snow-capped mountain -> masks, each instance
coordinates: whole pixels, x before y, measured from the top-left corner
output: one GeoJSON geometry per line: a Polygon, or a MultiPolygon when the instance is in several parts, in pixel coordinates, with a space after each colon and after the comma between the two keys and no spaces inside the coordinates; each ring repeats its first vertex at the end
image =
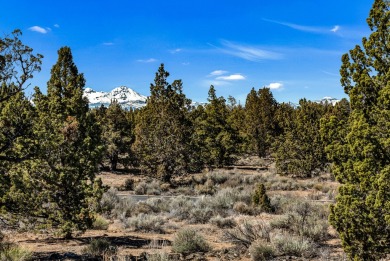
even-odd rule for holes
{"type": "Polygon", "coordinates": [[[327,96],[325,97],[324,97],[320,100],[315,101],[315,102],[322,103],[326,103],[334,105],[340,101],[339,99],[338,101],[338,99],[327,96]]]}
{"type": "Polygon", "coordinates": [[[146,104],[147,97],[140,94],[129,88],[125,86],[121,86],[116,88],[109,92],[96,91],[90,88],[86,88],[84,91],[84,97],[87,97],[89,101],[89,107],[92,108],[101,107],[99,106],[103,105],[107,108],[113,100],[116,100],[122,107],[126,109],[133,108],[139,108],[145,106],[146,104]]]}

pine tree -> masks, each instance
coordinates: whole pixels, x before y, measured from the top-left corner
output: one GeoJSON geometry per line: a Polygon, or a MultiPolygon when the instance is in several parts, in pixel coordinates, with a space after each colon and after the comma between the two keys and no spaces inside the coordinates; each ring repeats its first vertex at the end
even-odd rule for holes
{"type": "Polygon", "coordinates": [[[150,88],[151,94],[147,101],[147,105],[139,112],[137,120],[137,125],[135,130],[136,140],[134,144],[134,148],[137,154],[142,171],[149,175],[155,176],[166,182],[170,182],[171,178],[174,176],[185,174],[191,169],[190,164],[190,151],[191,123],[188,118],[188,112],[190,104],[190,100],[186,98],[182,90],[182,84],[181,80],[176,80],[170,85],[167,80],[169,74],[164,68],[163,64],[160,65],[154,81],[150,88]]]}
{"type": "Polygon", "coordinates": [[[44,223],[50,227],[59,228],[65,237],[71,237],[73,230],[79,230],[83,231],[91,226],[94,219],[94,212],[93,207],[103,192],[100,180],[94,179],[97,172],[97,164],[101,157],[102,147],[100,143],[100,133],[93,117],[88,111],[88,101],[82,97],[85,81],[83,75],[79,74],[69,47],[63,47],[58,52],[58,62],[53,66],[48,84],[47,95],[43,95],[37,87],[35,91],[34,101],[37,112],[37,119],[33,128],[34,134],[39,144],[38,149],[33,160],[26,161],[18,168],[14,169],[13,191],[9,196],[10,200],[17,203],[23,200],[30,202],[29,206],[20,204],[20,216],[26,218],[37,217],[36,222],[44,223]]]}
{"type": "Polygon", "coordinates": [[[336,141],[328,152],[329,158],[334,159],[332,170],[336,178],[341,184],[335,204],[331,207],[330,221],[339,233],[345,251],[352,260],[378,260],[390,254],[390,126],[389,122],[390,110],[390,63],[389,58],[390,30],[390,2],[382,0],[375,0],[367,21],[372,32],[368,39],[363,37],[362,46],[358,45],[347,54],[342,56],[341,77],[341,83],[345,91],[349,95],[351,111],[346,129],[342,133],[342,139],[336,139],[336,141]]]}

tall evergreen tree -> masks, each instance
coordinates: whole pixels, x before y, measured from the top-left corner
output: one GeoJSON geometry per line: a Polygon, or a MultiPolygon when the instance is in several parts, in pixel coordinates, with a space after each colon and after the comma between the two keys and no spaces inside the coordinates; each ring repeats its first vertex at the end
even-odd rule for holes
{"type": "Polygon", "coordinates": [[[201,161],[209,167],[219,167],[228,165],[233,162],[233,155],[237,150],[238,138],[238,134],[232,126],[228,123],[229,111],[224,98],[216,96],[215,88],[211,85],[209,92],[208,103],[203,111],[195,121],[195,128],[197,145],[200,149],[201,161]]]}
{"type": "Polygon", "coordinates": [[[320,119],[325,113],[328,105],[319,104],[302,99],[299,103],[299,107],[294,110],[291,123],[286,122],[285,133],[279,137],[275,145],[276,149],[275,155],[276,161],[276,167],[279,173],[284,174],[289,174],[302,177],[309,177],[318,172],[324,169],[327,161],[324,151],[324,145],[319,132],[320,130],[320,119]]]}
{"type": "Polygon", "coordinates": [[[34,73],[40,71],[42,55],[33,53],[33,49],[23,44],[20,38],[21,34],[21,30],[15,30],[10,37],[0,38],[0,212],[1,220],[6,214],[17,212],[18,205],[12,203],[7,199],[9,194],[12,189],[12,175],[10,170],[14,168],[24,161],[33,157],[36,142],[34,142],[32,128],[34,120],[34,109],[31,104],[24,95],[23,91],[26,87],[27,81],[32,78],[34,73]]]}
{"type": "Polygon", "coordinates": [[[129,114],[134,114],[133,110],[125,111],[115,99],[109,106],[108,108],[102,107],[94,111],[102,129],[102,137],[105,147],[105,158],[109,160],[110,164],[110,169],[114,171],[117,170],[118,162],[126,166],[134,156],[131,147],[134,142],[134,131],[135,123],[129,114]]]}
{"type": "Polygon", "coordinates": [[[102,146],[101,146],[99,129],[88,110],[88,101],[82,97],[85,81],[83,75],[79,74],[69,47],[63,47],[58,52],[58,62],[53,66],[48,84],[47,95],[43,95],[37,87],[35,91],[34,101],[37,112],[37,121],[33,128],[35,137],[39,142],[39,147],[33,160],[23,162],[20,167],[13,170],[14,176],[12,192],[9,196],[9,200],[20,205],[21,217],[37,217],[36,221],[61,230],[65,237],[71,237],[73,230],[84,230],[91,226],[94,219],[93,204],[97,202],[103,191],[100,181],[94,178],[97,171],[97,164],[101,157],[102,146]],[[21,199],[32,203],[28,205],[19,204],[21,199]]]}
{"type": "Polygon", "coordinates": [[[150,175],[157,176],[163,181],[170,182],[171,177],[184,174],[190,170],[190,151],[191,123],[188,118],[188,112],[190,104],[190,100],[186,98],[182,90],[182,84],[181,80],[176,80],[170,85],[167,80],[169,73],[165,71],[164,64],[160,65],[154,81],[150,88],[151,96],[147,99],[147,104],[139,113],[135,130],[136,140],[134,144],[134,148],[138,156],[142,171],[150,175]]]}
{"type": "Polygon", "coordinates": [[[249,146],[249,151],[256,154],[261,157],[264,157],[270,153],[270,149],[276,135],[276,131],[275,120],[274,120],[277,107],[277,103],[272,94],[269,88],[263,88],[258,90],[257,92],[252,88],[251,92],[248,94],[245,107],[247,131],[247,134],[249,146]]]}
{"type": "Polygon", "coordinates": [[[390,126],[389,122],[390,114],[390,53],[389,49],[390,43],[390,2],[385,0],[375,0],[367,20],[369,26],[372,32],[369,38],[363,38],[362,47],[358,45],[347,54],[343,55],[340,73],[342,86],[350,98],[351,113],[349,117],[348,126],[342,139],[337,139],[328,153],[333,162],[333,172],[336,178],[341,184],[335,204],[331,207],[330,221],[339,233],[344,249],[352,260],[378,260],[390,254],[390,126]]]}

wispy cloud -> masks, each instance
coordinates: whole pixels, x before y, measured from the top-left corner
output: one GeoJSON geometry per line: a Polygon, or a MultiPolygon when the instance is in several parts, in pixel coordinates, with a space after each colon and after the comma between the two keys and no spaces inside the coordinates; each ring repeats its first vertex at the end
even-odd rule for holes
{"type": "Polygon", "coordinates": [[[49,32],[50,30],[50,28],[46,29],[39,26],[33,26],[27,29],[34,32],[42,33],[40,34],[45,34],[49,32]]]}
{"type": "Polygon", "coordinates": [[[335,33],[339,31],[341,28],[339,25],[337,25],[333,27],[330,31],[335,33]]]}
{"type": "Polygon", "coordinates": [[[229,41],[223,40],[221,41],[222,47],[219,47],[213,46],[223,53],[227,54],[247,60],[252,61],[256,61],[254,62],[265,60],[271,60],[280,59],[282,58],[282,54],[275,52],[267,50],[254,46],[239,44],[233,43],[229,41]]]}
{"type": "Polygon", "coordinates": [[[240,80],[244,80],[246,79],[245,76],[244,76],[240,74],[231,74],[233,75],[221,76],[217,77],[216,80],[233,81],[240,80]]]}
{"type": "Polygon", "coordinates": [[[273,82],[275,83],[271,83],[267,86],[266,87],[270,88],[272,90],[281,90],[283,88],[283,84],[278,82],[273,82]]]}
{"type": "Polygon", "coordinates": [[[59,28],[60,27],[59,24],[54,24],[54,27],[59,28]]]}
{"type": "Polygon", "coordinates": [[[115,44],[112,42],[104,42],[103,45],[106,46],[112,46],[115,44]]]}
{"type": "Polygon", "coordinates": [[[205,80],[205,85],[208,86],[212,85],[215,86],[224,86],[231,85],[231,83],[227,81],[213,80],[207,80],[206,82],[205,80]]]}
{"type": "Polygon", "coordinates": [[[334,33],[338,32],[341,28],[339,25],[335,25],[333,28],[325,27],[302,25],[297,24],[288,22],[273,20],[264,18],[261,20],[268,22],[277,24],[289,27],[290,28],[300,31],[312,33],[324,34],[332,32],[334,33]]]}
{"type": "Polygon", "coordinates": [[[219,76],[227,73],[227,71],[221,70],[216,70],[212,72],[208,75],[211,76],[219,76]]]}
{"type": "Polygon", "coordinates": [[[180,48],[176,48],[178,49],[170,50],[170,52],[171,54],[175,54],[180,52],[183,50],[180,48]]]}
{"type": "Polygon", "coordinates": [[[159,60],[152,58],[148,59],[141,59],[137,60],[137,62],[146,63],[151,63],[156,62],[159,60]]]}

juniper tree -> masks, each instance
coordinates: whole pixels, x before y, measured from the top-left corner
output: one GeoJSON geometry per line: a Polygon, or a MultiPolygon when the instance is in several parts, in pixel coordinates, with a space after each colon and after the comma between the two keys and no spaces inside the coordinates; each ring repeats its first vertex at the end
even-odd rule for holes
{"type": "Polygon", "coordinates": [[[328,105],[319,104],[302,99],[299,103],[299,107],[293,111],[291,122],[286,122],[283,135],[279,137],[275,145],[276,149],[275,155],[277,172],[287,175],[289,174],[302,177],[309,177],[321,170],[323,170],[326,164],[326,156],[324,152],[324,145],[319,132],[320,128],[320,119],[325,113],[328,105]]]}
{"type": "Polygon", "coordinates": [[[150,87],[151,94],[147,101],[146,106],[139,112],[135,132],[136,139],[134,144],[134,148],[137,154],[142,171],[149,175],[155,176],[168,183],[173,176],[181,175],[188,172],[190,168],[190,151],[191,123],[188,118],[188,110],[190,105],[190,101],[183,92],[183,88],[181,80],[175,80],[171,85],[167,80],[169,73],[165,71],[164,64],[161,64],[156,74],[154,82],[150,87]]]}
{"type": "Polygon", "coordinates": [[[209,90],[208,104],[199,116],[195,121],[195,137],[197,145],[200,149],[201,160],[207,167],[219,167],[228,165],[233,162],[233,153],[237,151],[238,137],[237,131],[228,123],[229,115],[229,111],[224,98],[222,97],[217,97],[214,86],[211,86],[209,90]]]}
{"type": "Polygon", "coordinates": [[[15,30],[10,37],[0,38],[0,215],[2,216],[11,213],[17,212],[17,205],[13,204],[7,199],[12,187],[12,176],[10,169],[14,168],[22,162],[31,158],[34,154],[35,144],[33,137],[32,127],[34,120],[34,108],[25,96],[23,92],[29,79],[33,78],[33,74],[40,71],[42,55],[33,53],[33,49],[23,44],[20,38],[22,34],[20,30],[15,30]]]}
{"type": "Polygon", "coordinates": [[[102,129],[102,139],[105,146],[105,159],[108,159],[110,163],[110,169],[115,171],[119,162],[126,166],[134,156],[131,147],[134,142],[134,130],[135,120],[126,115],[135,113],[131,110],[126,112],[115,99],[111,103],[108,108],[102,107],[93,111],[102,129]]]}
{"type": "Polygon", "coordinates": [[[95,176],[102,149],[99,129],[88,110],[88,101],[82,97],[85,83],[83,75],[79,73],[75,64],[69,47],[63,47],[58,52],[58,62],[52,67],[51,76],[47,88],[47,95],[42,94],[39,89],[35,88],[34,101],[37,113],[37,119],[33,129],[35,137],[39,143],[34,159],[23,162],[20,167],[14,170],[15,178],[13,182],[13,189],[10,199],[22,206],[21,217],[37,217],[36,221],[45,224],[50,227],[59,228],[65,237],[70,237],[74,230],[84,230],[91,226],[94,219],[93,207],[103,192],[100,181],[96,180],[95,176]],[[24,205],[20,202],[24,200],[30,204],[24,205]]]}
{"type": "Polygon", "coordinates": [[[277,103],[272,94],[269,88],[258,89],[257,93],[253,87],[247,97],[245,106],[246,128],[246,132],[248,140],[248,151],[254,153],[261,157],[264,157],[270,153],[270,149],[276,135],[275,115],[277,107],[277,103]]]}
{"type": "MultiPolygon", "coordinates": [[[[390,2],[383,0],[375,0],[368,17],[367,22],[372,32],[368,38],[364,37],[361,46],[357,45],[346,54],[342,55],[341,78],[341,83],[350,99],[351,112],[344,136],[335,143],[328,152],[329,157],[333,159],[333,172],[336,178],[341,184],[336,202],[331,208],[330,221],[340,235],[345,252],[354,260],[378,260],[390,254],[390,126],[389,122],[390,114],[390,29],[390,2]]],[[[337,128],[336,124],[330,127],[337,128]]]]}

